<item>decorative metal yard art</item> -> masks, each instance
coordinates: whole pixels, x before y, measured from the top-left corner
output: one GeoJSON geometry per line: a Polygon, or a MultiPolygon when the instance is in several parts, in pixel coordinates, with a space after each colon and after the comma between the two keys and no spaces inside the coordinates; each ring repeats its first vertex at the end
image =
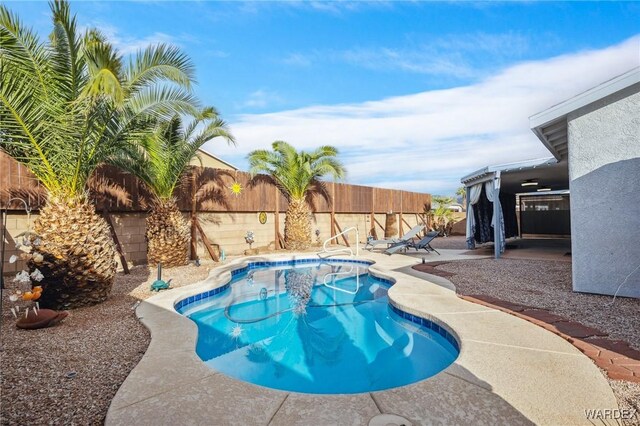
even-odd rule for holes
{"type": "Polygon", "coordinates": [[[3,233],[0,237],[1,243],[2,255],[0,261],[0,279],[2,279],[2,288],[4,288],[3,268],[4,264],[5,242],[5,235],[7,224],[8,209],[12,201],[18,201],[22,203],[27,214],[27,230],[15,237],[16,241],[16,248],[20,253],[10,257],[9,262],[14,263],[19,260],[27,261],[31,264],[24,270],[17,273],[13,281],[18,284],[26,284],[29,288],[17,288],[9,295],[9,299],[13,306],[10,309],[14,317],[17,319],[24,314],[25,318],[29,316],[30,308],[36,317],[40,308],[38,300],[41,297],[42,289],[41,285],[33,286],[34,283],[39,283],[44,277],[37,265],[41,264],[44,260],[43,255],[37,251],[41,243],[39,236],[30,231],[31,221],[31,209],[28,203],[22,198],[14,197],[9,199],[3,212],[3,233]]]}
{"type": "Polygon", "coordinates": [[[260,225],[261,224],[266,224],[267,220],[267,216],[266,212],[262,211],[260,211],[258,217],[260,225]]]}
{"type": "Polygon", "coordinates": [[[251,247],[255,240],[254,234],[253,231],[247,231],[247,232],[244,238],[245,238],[245,240],[249,245],[251,250],[252,247],[251,247]]]}
{"type": "Polygon", "coordinates": [[[243,189],[242,185],[238,182],[233,182],[231,186],[230,187],[231,192],[236,196],[238,196],[242,193],[243,189]]]}
{"type": "Polygon", "coordinates": [[[237,179],[237,169],[234,173],[234,182],[230,185],[229,189],[230,189],[233,195],[238,196],[242,193],[243,189],[242,185],[237,179]]]}
{"type": "Polygon", "coordinates": [[[165,290],[170,288],[171,279],[167,282],[163,281],[162,278],[162,264],[158,262],[157,271],[157,280],[152,283],[151,286],[151,291],[155,291],[158,292],[161,290],[165,290]]]}
{"type": "Polygon", "coordinates": [[[30,231],[31,222],[30,218],[31,212],[29,204],[22,198],[15,197],[8,200],[3,212],[3,232],[0,236],[1,243],[0,264],[0,279],[2,279],[1,288],[4,289],[3,271],[8,209],[11,202],[19,201],[24,205],[27,216],[27,231],[16,236],[16,247],[20,254],[10,256],[9,262],[14,263],[19,260],[27,261],[27,269],[20,271],[12,281],[18,285],[10,294],[8,298],[12,305],[10,309],[16,320],[16,327],[23,329],[37,329],[55,325],[68,316],[67,311],[59,312],[48,309],[41,309],[38,300],[42,297],[43,287],[35,284],[41,282],[44,277],[38,267],[45,259],[38,249],[42,242],[38,235],[30,231]]]}
{"type": "Polygon", "coordinates": [[[7,225],[8,211],[10,204],[14,201],[20,201],[23,205],[27,214],[27,231],[31,230],[30,229],[30,219],[31,209],[27,202],[23,198],[13,197],[8,200],[2,212],[2,235],[0,235],[0,288],[4,289],[4,262],[6,233],[7,225]]]}

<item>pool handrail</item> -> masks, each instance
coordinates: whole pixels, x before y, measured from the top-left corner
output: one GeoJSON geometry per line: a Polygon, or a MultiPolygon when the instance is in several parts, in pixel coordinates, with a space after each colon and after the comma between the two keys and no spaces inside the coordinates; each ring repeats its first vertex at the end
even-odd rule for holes
{"type": "Polygon", "coordinates": [[[351,231],[355,230],[356,236],[356,249],[355,256],[359,256],[359,231],[357,226],[347,228],[343,231],[325,240],[323,244],[323,250],[318,254],[326,253],[330,253],[348,252],[353,258],[354,253],[351,247],[340,248],[331,250],[327,249],[327,245],[331,240],[336,239],[341,236],[351,231]]]}
{"type": "Polygon", "coordinates": [[[323,281],[323,285],[334,290],[335,290],[350,294],[356,294],[359,290],[360,286],[359,277],[360,276],[359,272],[360,268],[355,265],[351,265],[351,269],[348,271],[340,271],[328,273],[324,275],[323,281]],[[356,287],[355,291],[348,290],[335,286],[335,278],[339,275],[348,275],[353,273],[353,268],[357,268],[355,276],[356,278],[356,287]],[[332,277],[332,282],[330,285],[327,281],[330,276],[332,277]]]}

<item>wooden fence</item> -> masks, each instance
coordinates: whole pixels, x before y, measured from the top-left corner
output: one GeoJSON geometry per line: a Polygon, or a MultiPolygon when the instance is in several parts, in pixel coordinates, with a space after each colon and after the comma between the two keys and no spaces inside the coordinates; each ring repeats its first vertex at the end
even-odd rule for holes
{"type": "MultiPolygon", "coordinates": [[[[185,180],[176,192],[180,209],[184,211],[215,212],[284,212],[287,207],[287,202],[274,186],[263,179],[257,179],[252,182],[249,174],[245,172],[206,168],[196,168],[196,173],[185,180]],[[243,189],[239,195],[233,194],[230,188],[233,183],[239,183],[243,189]]],[[[325,188],[331,202],[326,201],[319,193],[314,194],[312,203],[314,212],[321,213],[420,213],[431,208],[431,194],[420,193],[340,183],[327,182],[325,188]]],[[[106,193],[92,195],[99,211],[106,209],[112,212],[130,212],[145,211],[150,194],[136,177],[112,167],[101,167],[96,174],[102,181],[117,185],[123,189],[129,200],[125,203],[106,193]]],[[[0,152],[0,192],[3,207],[11,193],[29,200],[30,206],[35,209],[42,205],[45,199],[41,186],[28,170],[4,153],[0,152]]],[[[10,209],[22,209],[21,204],[12,203],[10,209]]]]}

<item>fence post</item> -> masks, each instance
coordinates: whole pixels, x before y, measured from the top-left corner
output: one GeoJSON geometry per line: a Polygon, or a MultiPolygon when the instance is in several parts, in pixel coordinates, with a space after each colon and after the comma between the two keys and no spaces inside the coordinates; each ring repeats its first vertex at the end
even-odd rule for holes
{"type": "Polygon", "coordinates": [[[372,201],[371,206],[370,223],[371,227],[369,232],[371,236],[375,239],[377,239],[377,235],[375,227],[375,195],[376,191],[374,186],[374,188],[372,188],[372,201]]]}
{"type": "Polygon", "coordinates": [[[331,225],[331,233],[330,237],[332,238],[336,236],[335,223],[335,182],[336,181],[332,182],[331,209],[330,217],[331,225]]]}
{"type": "Polygon", "coordinates": [[[279,218],[279,192],[278,188],[274,186],[275,194],[275,203],[274,218],[275,238],[275,250],[281,249],[280,244],[279,218]]]}
{"type": "Polygon", "coordinates": [[[193,260],[197,259],[197,234],[196,221],[197,213],[196,190],[196,171],[197,170],[193,169],[191,179],[191,236],[190,247],[191,251],[190,255],[190,259],[193,260]]]}
{"type": "Polygon", "coordinates": [[[400,191],[400,202],[399,221],[399,236],[404,235],[403,228],[403,191],[400,191]]]}

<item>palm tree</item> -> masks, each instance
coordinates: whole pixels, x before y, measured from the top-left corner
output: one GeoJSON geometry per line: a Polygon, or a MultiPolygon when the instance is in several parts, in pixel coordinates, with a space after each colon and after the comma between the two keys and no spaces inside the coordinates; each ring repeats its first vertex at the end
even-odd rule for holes
{"type": "Polygon", "coordinates": [[[147,219],[146,235],[148,244],[147,257],[150,264],[162,263],[166,268],[187,264],[189,257],[190,230],[188,223],[178,209],[174,193],[182,178],[188,175],[186,172],[191,160],[198,157],[198,150],[206,143],[217,137],[222,137],[230,143],[234,143],[234,139],[223,120],[219,118],[217,111],[211,106],[198,112],[192,121],[185,126],[180,116],[176,115],[167,121],[158,122],[154,132],[144,137],[138,147],[125,152],[114,160],[114,164],[132,173],[143,181],[152,194],[151,211],[147,219]]]}
{"type": "Polygon", "coordinates": [[[462,201],[463,209],[467,210],[466,209],[466,187],[464,186],[460,186],[456,191],[456,195],[462,197],[462,201]]]}
{"type": "Polygon", "coordinates": [[[446,236],[454,216],[453,211],[448,208],[454,201],[453,197],[433,195],[433,202],[437,204],[437,207],[429,212],[432,219],[432,228],[441,234],[446,236]]]}
{"type": "Polygon", "coordinates": [[[76,21],[67,2],[59,0],[51,3],[53,29],[48,41],[43,41],[4,5],[0,5],[0,115],[1,121],[0,148],[29,169],[47,190],[47,201],[34,225],[34,229],[42,241],[40,249],[46,259],[39,267],[45,276],[41,304],[55,309],[70,308],[97,303],[107,299],[116,271],[115,250],[106,222],[97,214],[87,195],[87,187],[97,167],[147,133],[148,122],[173,116],[178,111],[191,112],[196,102],[190,92],[194,71],[191,61],[177,49],[164,45],[152,46],[125,61],[97,30],[91,29],[79,35],[76,21]]]}
{"type": "Polygon", "coordinates": [[[298,152],[294,147],[283,141],[275,141],[272,145],[273,151],[265,150],[255,150],[248,154],[251,175],[255,180],[257,173],[266,173],[280,190],[287,199],[289,203],[285,219],[285,245],[287,249],[292,250],[306,249],[311,244],[310,205],[312,191],[318,191],[326,196],[327,192],[321,179],[323,176],[330,175],[335,179],[344,177],[345,173],[344,166],[335,158],[338,154],[338,150],[331,146],[323,146],[310,153],[302,151],[298,152]]]}

